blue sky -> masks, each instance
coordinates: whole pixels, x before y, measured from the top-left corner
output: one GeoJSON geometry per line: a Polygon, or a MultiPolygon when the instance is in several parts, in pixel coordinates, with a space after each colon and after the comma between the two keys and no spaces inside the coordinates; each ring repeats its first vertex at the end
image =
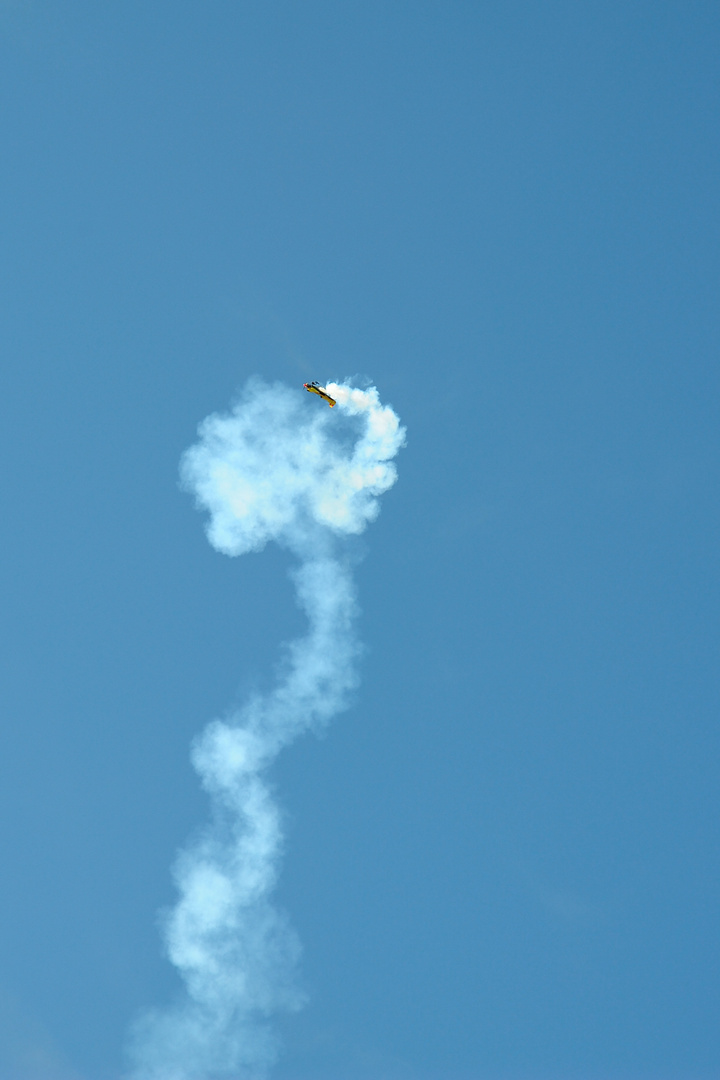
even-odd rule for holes
{"type": "Polygon", "coordinates": [[[140,1010],[171,1001],[180,984],[163,954],[156,913],[175,901],[170,869],[177,850],[209,815],[188,748],[205,724],[271,681],[282,644],[304,631],[280,549],[229,559],[210,548],[190,498],[178,488],[178,462],[204,416],[225,409],[252,374],[298,388],[308,379],[371,378],[409,429],[396,483],[360,544],[362,686],[324,738],[305,737],[279,758],[272,775],[286,820],[286,850],[277,897],[303,942],[302,978],[311,1000],[300,1015],[276,1020],[286,1048],[272,1075],[278,1080],[703,1080],[718,1076],[718,363],[718,6],[708,2],[336,3],[7,3],[0,8],[2,364],[4,491],[2,589],[3,624],[0,949],[0,1076],[13,1080],[120,1080],[127,1029],[140,1010]]]}

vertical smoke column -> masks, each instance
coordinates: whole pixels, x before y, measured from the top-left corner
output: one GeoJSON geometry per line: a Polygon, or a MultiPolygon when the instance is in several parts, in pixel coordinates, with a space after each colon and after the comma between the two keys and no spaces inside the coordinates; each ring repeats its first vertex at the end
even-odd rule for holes
{"type": "Polygon", "coordinates": [[[132,1031],[133,1080],[237,1080],[262,1077],[277,1055],[271,1020],[275,1012],[300,1008],[304,1000],[294,981],[300,943],[271,901],[282,845],[279,815],[264,776],[279,751],[305,730],[318,730],[345,706],[357,678],[354,663],[359,648],[353,633],[354,589],[343,539],[361,533],[379,511],[378,497],[396,482],[393,460],[406,434],[392,408],[380,404],[376,389],[361,390],[342,384],[327,384],[337,404],[333,411],[285,387],[252,381],[230,414],[209,416],[199,427],[199,441],[185,453],[181,465],[182,483],[209,516],[206,535],[216,550],[232,556],[260,550],[271,540],[290,550],[299,562],[292,574],[298,602],[308,618],[308,634],[290,645],[275,689],[267,695],[253,697],[231,718],[210,723],[193,747],[192,761],[211,800],[212,818],[198,839],[181,851],[173,870],[180,898],[162,922],[167,953],[184,980],[185,994],[175,1006],[143,1015],[132,1031]]]}

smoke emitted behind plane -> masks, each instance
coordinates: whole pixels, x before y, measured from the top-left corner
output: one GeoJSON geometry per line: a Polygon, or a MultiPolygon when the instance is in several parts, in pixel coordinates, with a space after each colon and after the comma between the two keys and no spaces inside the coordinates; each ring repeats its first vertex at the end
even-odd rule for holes
{"type": "Polygon", "coordinates": [[[344,538],[361,533],[379,512],[378,497],[393,485],[397,474],[392,460],[404,442],[405,432],[393,409],[380,403],[377,391],[328,382],[324,389],[338,408],[315,410],[304,394],[255,380],[248,385],[230,414],[212,414],[200,425],[198,442],[183,455],[181,481],[208,515],[207,537],[216,550],[232,556],[260,550],[273,539],[299,560],[292,574],[298,602],[308,617],[308,634],[290,645],[279,682],[268,695],[251,697],[232,717],[210,723],[193,746],[192,761],[211,800],[212,822],[178,856],[173,872],[180,898],[162,921],[167,954],[184,979],[185,995],[175,1006],[145,1014],[134,1026],[130,1048],[133,1080],[212,1080],[262,1077],[278,1055],[271,1017],[304,1004],[295,979],[300,942],[270,899],[277,877],[282,838],[279,813],[263,774],[280,750],[305,730],[318,730],[346,705],[357,680],[355,665],[358,648],[352,625],[357,603],[344,538]]]}

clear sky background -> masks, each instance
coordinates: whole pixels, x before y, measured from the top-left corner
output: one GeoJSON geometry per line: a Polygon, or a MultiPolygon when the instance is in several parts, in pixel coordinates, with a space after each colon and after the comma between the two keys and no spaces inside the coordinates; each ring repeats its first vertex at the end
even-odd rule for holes
{"type": "Polygon", "coordinates": [[[210,549],[190,499],[177,488],[177,463],[206,413],[223,409],[251,374],[288,383],[368,375],[409,428],[398,481],[363,541],[360,633],[367,647],[356,701],[320,741],[309,737],[290,749],[274,770],[289,835],[279,898],[304,942],[303,977],[312,1001],[300,1016],[279,1022],[286,1046],[275,1080],[710,1080],[720,1075],[718,967],[718,231],[720,7],[704,0],[302,2],[5,0],[0,8],[0,386],[2,393],[2,751],[0,759],[0,1079],[5,1080],[119,1080],[128,1025],[141,1008],[170,1000],[178,978],[163,956],[155,912],[175,898],[169,870],[176,850],[208,813],[187,751],[204,724],[271,678],[281,644],[303,630],[280,551],[231,560],[210,549]]]}

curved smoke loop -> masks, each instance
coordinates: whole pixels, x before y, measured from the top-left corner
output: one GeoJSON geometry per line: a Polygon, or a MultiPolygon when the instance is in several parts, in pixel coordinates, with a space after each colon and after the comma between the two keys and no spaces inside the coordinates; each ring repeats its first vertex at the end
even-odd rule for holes
{"type": "Polygon", "coordinates": [[[393,409],[380,403],[376,388],[361,390],[342,384],[326,384],[337,405],[333,410],[319,408],[288,388],[254,381],[229,415],[210,415],[199,427],[199,441],[185,453],[180,467],[183,485],[210,516],[206,532],[213,547],[230,556],[261,550],[270,539],[290,550],[300,562],[293,575],[298,601],[309,619],[308,635],[292,644],[280,682],[268,696],[255,696],[228,720],[211,722],[193,747],[192,760],[211,799],[213,819],[199,839],[181,851],[173,871],[180,898],[164,920],[165,947],[185,982],[185,999],[171,1010],[150,1012],[135,1026],[131,1050],[134,1080],[203,1080],[262,1076],[277,1055],[270,1019],[274,1012],[299,1008],[304,1000],[293,979],[300,946],[293,932],[269,900],[277,877],[282,836],[278,811],[262,774],[281,749],[305,730],[319,728],[344,707],[356,679],[354,662],[358,649],[353,632],[354,586],[342,548],[342,537],[362,532],[379,511],[378,497],[393,485],[397,474],[392,460],[404,442],[405,431],[393,409]]]}

